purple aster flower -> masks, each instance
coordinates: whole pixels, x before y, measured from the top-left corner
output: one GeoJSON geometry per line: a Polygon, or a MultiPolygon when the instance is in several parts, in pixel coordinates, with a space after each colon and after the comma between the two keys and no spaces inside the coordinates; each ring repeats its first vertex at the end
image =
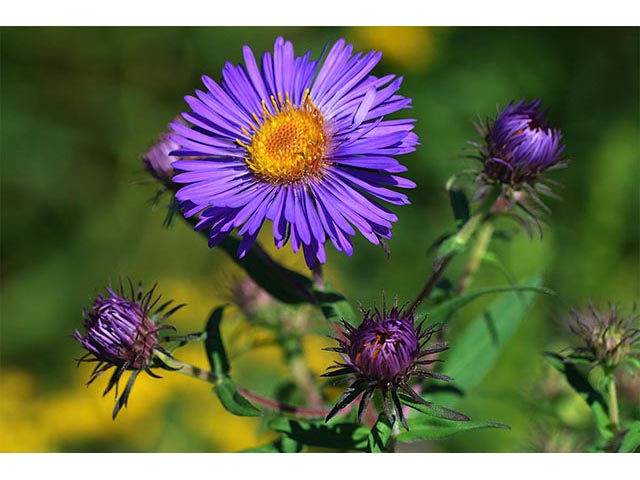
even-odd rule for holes
{"type": "Polygon", "coordinates": [[[493,181],[514,186],[536,181],[545,170],[556,168],[566,165],[561,156],[565,147],[561,142],[561,134],[559,130],[551,128],[550,124],[545,120],[546,111],[541,111],[541,100],[535,100],[527,104],[523,98],[516,105],[512,102],[506,107],[488,127],[485,134],[486,150],[484,157],[484,174],[493,181]]]}
{"type": "MultiPolygon", "coordinates": [[[[429,365],[439,361],[432,356],[449,348],[446,343],[438,343],[427,346],[433,334],[440,330],[442,324],[435,324],[423,330],[422,323],[416,326],[412,312],[404,310],[395,305],[388,312],[385,305],[382,310],[365,311],[363,322],[356,328],[344,322],[344,339],[336,339],[340,347],[331,347],[326,350],[338,352],[343,359],[334,365],[323,376],[329,377],[349,375],[354,381],[337,402],[326,418],[327,421],[361,395],[358,411],[359,423],[376,389],[381,391],[385,413],[390,422],[393,422],[391,403],[404,428],[408,428],[402,408],[403,391],[411,399],[427,406],[432,407],[431,403],[422,398],[408,383],[414,377],[426,377],[450,382],[450,377],[429,370],[429,365]]],[[[464,414],[439,407],[441,413],[448,418],[455,420],[469,420],[464,414]]]]}
{"type": "Polygon", "coordinates": [[[587,309],[571,311],[572,319],[570,326],[571,330],[583,341],[583,345],[572,349],[573,355],[591,362],[593,366],[600,364],[608,368],[614,368],[618,365],[633,357],[640,358],[640,327],[638,323],[640,317],[636,312],[635,304],[630,316],[626,317],[621,313],[619,305],[610,303],[608,310],[599,310],[593,304],[589,304],[587,309]]]}
{"type": "Polygon", "coordinates": [[[294,253],[301,249],[310,268],[326,260],[324,245],[329,238],[337,250],[351,256],[353,249],[350,238],[357,230],[375,245],[391,237],[392,222],[397,221],[397,216],[381,205],[378,200],[397,205],[409,204],[407,196],[390,188],[414,188],[414,183],[395,174],[407,171],[394,157],[414,151],[418,142],[412,119],[385,120],[386,116],[410,106],[411,100],[396,94],[403,79],[390,75],[379,78],[370,74],[381,58],[380,52],[352,54],[352,47],[340,39],[331,47],[323,61],[311,59],[311,52],[295,57],[292,42],[277,38],[273,53],[263,53],[259,66],[250,47],[243,47],[245,65],[225,64],[220,84],[205,75],[202,80],[207,90],[185,98],[192,111],[182,115],[193,127],[173,123],[173,140],[182,147],[173,154],[183,156],[206,156],[205,160],[179,160],[172,165],[179,172],[172,181],[185,185],[176,194],[178,201],[190,203],[184,216],[200,215],[196,229],[209,231],[211,248],[236,229],[242,238],[237,255],[243,257],[253,243],[266,220],[271,220],[275,245],[279,249],[290,240],[294,253]]]}
{"type": "Polygon", "coordinates": [[[167,353],[159,344],[158,331],[165,329],[173,329],[173,327],[161,324],[183,305],[176,306],[165,312],[172,301],[166,302],[156,308],[160,297],[153,298],[155,286],[145,294],[140,284],[136,291],[131,283],[129,296],[125,295],[125,290],[121,282],[118,292],[107,286],[105,295],[100,294],[95,299],[91,308],[84,311],[84,321],[85,333],[76,330],[73,336],[88,352],[78,362],[98,362],[86,384],[90,384],[97,378],[110,369],[115,368],[103,395],[115,387],[117,398],[119,380],[128,369],[132,371],[125,390],[116,403],[113,414],[114,419],[120,409],[127,404],[128,397],[136,377],[142,370],[153,377],[160,378],[150,370],[156,366],[166,367],[153,357],[154,351],[159,350],[167,353]]]}

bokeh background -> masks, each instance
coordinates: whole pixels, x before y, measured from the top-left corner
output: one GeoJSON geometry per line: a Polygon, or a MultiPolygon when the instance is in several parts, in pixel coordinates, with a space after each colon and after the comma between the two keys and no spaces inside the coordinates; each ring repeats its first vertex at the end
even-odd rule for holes
{"type": "MultiPolygon", "coordinates": [[[[571,161],[569,168],[551,175],[564,185],[541,241],[519,232],[511,242],[494,241],[491,248],[519,280],[543,270],[546,284],[559,295],[539,298],[488,378],[460,408],[472,417],[509,423],[513,429],[465,433],[448,441],[412,446],[417,451],[578,451],[590,433],[590,412],[546,366],[541,352],[571,345],[565,321],[567,307],[618,300],[627,312],[640,296],[640,259],[639,30],[635,28],[438,28],[363,27],[355,28],[215,28],[2,28],[1,33],[1,207],[0,451],[56,452],[61,451],[232,451],[255,446],[271,438],[256,419],[234,417],[222,409],[207,385],[175,374],[158,381],[142,377],[134,389],[129,408],[112,422],[113,397],[100,397],[104,382],[85,388],[88,369],[73,362],[82,353],[70,334],[81,325],[81,311],[108,281],[125,275],[149,285],[156,281],[165,296],[189,304],[173,321],[183,331],[198,331],[212,307],[228,299],[229,284],[242,276],[221,251],[212,250],[179,219],[170,230],[161,226],[166,212],[149,204],[156,188],[141,168],[140,156],[174,116],[186,107],[182,97],[200,86],[202,73],[217,78],[225,61],[240,62],[244,43],[258,52],[271,49],[278,34],[293,40],[298,55],[311,47],[318,55],[325,43],[343,36],[359,50],[380,49],[385,56],[374,72],[404,75],[402,94],[414,98],[413,109],[422,146],[403,161],[420,187],[410,193],[412,205],[400,208],[389,261],[379,249],[358,238],[352,259],[330,249],[326,275],[354,304],[380,302],[381,292],[408,301],[419,289],[431,262],[425,251],[434,239],[453,226],[444,183],[451,175],[473,164],[461,156],[466,141],[477,139],[472,121],[490,116],[514,98],[542,98],[554,123],[562,129],[571,161]]],[[[264,393],[287,372],[278,349],[268,347],[238,356],[233,368],[241,381],[264,393]]],[[[313,373],[321,373],[333,357],[318,351],[330,341],[312,335],[304,342],[313,373]]],[[[248,330],[239,312],[231,313],[224,326],[233,350],[248,330]]],[[[637,415],[640,385],[627,380],[620,392],[627,411],[637,415]]],[[[505,285],[505,277],[492,266],[482,266],[474,286],[505,285]]],[[[273,253],[287,265],[304,271],[303,260],[285,250],[273,253]]],[[[201,347],[185,348],[184,358],[204,367],[207,363],[201,347]]],[[[454,326],[461,326],[483,307],[480,301],[461,312],[454,326]]],[[[453,279],[463,265],[452,265],[453,279]]]]}

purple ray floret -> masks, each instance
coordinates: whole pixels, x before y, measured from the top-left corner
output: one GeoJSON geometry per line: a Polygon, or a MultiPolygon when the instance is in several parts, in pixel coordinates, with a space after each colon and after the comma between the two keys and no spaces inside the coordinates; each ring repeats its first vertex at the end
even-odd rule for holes
{"type": "Polygon", "coordinates": [[[326,261],[325,243],[330,240],[337,250],[351,256],[353,249],[350,237],[358,231],[374,245],[391,237],[391,228],[397,217],[380,203],[409,204],[408,197],[394,189],[416,187],[413,182],[397,175],[407,169],[394,158],[414,151],[418,142],[413,119],[387,120],[386,116],[410,106],[411,100],[397,94],[403,79],[390,75],[379,78],[370,74],[382,56],[377,52],[352,54],[352,46],[338,40],[323,58],[314,60],[309,52],[302,56],[295,56],[292,42],[277,38],[273,52],[264,52],[259,63],[248,46],[243,49],[244,65],[225,64],[220,83],[203,76],[205,89],[185,98],[191,110],[182,115],[190,126],[173,123],[173,140],[181,146],[173,155],[207,157],[196,160],[178,160],[171,165],[178,173],[172,180],[181,186],[176,195],[178,200],[193,206],[185,215],[200,215],[196,229],[209,231],[211,248],[235,230],[242,239],[237,255],[244,256],[255,240],[266,220],[271,221],[275,246],[280,248],[290,241],[293,251],[302,250],[309,269],[326,261]]]}

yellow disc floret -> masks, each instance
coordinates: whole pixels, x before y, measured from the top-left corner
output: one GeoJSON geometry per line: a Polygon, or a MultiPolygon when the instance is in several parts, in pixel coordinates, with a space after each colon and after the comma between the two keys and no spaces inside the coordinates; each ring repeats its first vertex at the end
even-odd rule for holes
{"type": "Polygon", "coordinates": [[[287,93],[285,100],[278,94],[278,103],[272,95],[271,100],[276,113],[272,115],[263,100],[262,120],[255,113],[253,117],[257,125],[251,124],[252,133],[245,129],[242,130],[251,138],[251,144],[245,144],[238,140],[239,144],[246,148],[247,152],[246,162],[251,171],[262,180],[275,184],[289,184],[321,176],[327,164],[325,157],[328,141],[328,137],[322,115],[309,98],[306,90],[298,108],[292,104],[287,93]]]}

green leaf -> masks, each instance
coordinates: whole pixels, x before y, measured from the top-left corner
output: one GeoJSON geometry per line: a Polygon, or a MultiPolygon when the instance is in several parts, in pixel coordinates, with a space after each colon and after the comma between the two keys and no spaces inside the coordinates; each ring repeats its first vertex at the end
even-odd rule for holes
{"type": "Polygon", "coordinates": [[[640,421],[634,421],[630,426],[626,433],[618,450],[619,453],[639,453],[640,445],[640,421]]]}
{"type": "Polygon", "coordinates": [[[262,412],[259,410],[238,392],[236,384],[231,380],[227,378],[223,378],[214,388],[214,390],[225,409],[231,413],[240,416],[261,416],[262,412]]]}
{"type": "Polygon", "coordinates": [[[429,406],[414,400],[408,396],[403,394],[398,395],[402,401],[402,403],[419,412],[439,418],[455,421],[469,421],[469,418],[465,415],[459,412],[429,402],[429,406]]]}
{"type": "Polygon", "coordinates": [[[470,217],[470,206],[466,195],[462,189],[450,188],[449,190],[449,196],[451,207],[452,208],[457,227],[460,228],[470,217]]]}
{"type": "Polygon", "coordinates": [[[220,332],[220,326],[223,316],[224,306],[220,306],[213,310],[208,319],[205,329],[206,334],[205,347],[212,371],[219,377],[228,377],[230,369],[229,363],[220,332]]]}
{"type": "Polygon", "coordinates": [[[281,437],[269,443],[253,448],[244,450],[240,453],[300,453],[305,446],[285,435],[282,435],[281,437]]]}
{"type": "MultiPolygon", "coordinates": [[[[459,296],[438,305],[428,311],[428,317],[431,322],[443,321],[450,317],[451,314],[483,296],[491,294],[510,292],[530,292],[549,295],[555,295],[555,291],[542,287],[541,286],[518,286],[496,287],[473,290],[466,292],[459,296]]],[[[426,309],[420,309],[420,313],[424,314],[427,313],[426,309]]]]}
{"type": "MultiPolygon", "coordinates": [[[[453,377],[455,386],[467,393],[480,383],[498,359],[500,354],[525,316],[532,302],[535,293],[549,293],[549,291],[538,287],[542,279],[537,277],[527,282],[527,286],[514,288],[510,286],[501,290],[510,292],[501,296],[491,305],[487,311],[473,320],[455,340],[451,352],[444,363],[443,373],[453,377]]],[[[435,394],[431,397],[446,405],[450,405],[457,400],[457,397],[448,392],[443,391],[435,394]]],[[[488,289],[463,295],[464,299],[463,303],[467,303],[478,296],[488,293],[494,293],[497,289],[488,289]]],[[[452,311],[451,306],[444,308],[437,308],[434,316],[439,319],[446,313],[452,311]]],[[[457,303],[456,308],[460,307],[462,303],[457,303]]]]}
{"type": "Polygon", "coordinates": [[[314,286],[313,292],[320,305],[323,314],[329,322],[339,323],[343,320],[350,324],[354,324],[355,318],[355,314],[349,302],[327,282],[325,281],[322,290],[314,286]]]}
{"type": "Polygon", "coordinates": [[[594,388],[589,381],[587,375],[580,370],[577,365],[557,353],[549,352],[545,352],[545,358],[554,368],[564,375],[567,381],[570,385],[590,407],[593,413],[595,422],[599,432],[602,438],[607,439],[614,437],[610,429],[610,425],[608,407],[606,401],[601,393],[594,388]]]}
{"type": "MultiPolygon", "coordinates": [[[[240,240],[228,235],[219,245],[237,265],[244,269],[258,285],[274,297],[283,302],[291,304],[306,303],[316,303],[312,293],[312,283],[309,278],[283,266],[271,258],[265,250],[256,242],[242,258],[238,258],[237,252],[240,245],[240,240]]],[[[193,217],[185,220],[195,226],[197,218],[193,217]]],[[[200,231],[207,238],[208,240],[208,231],[200,231]]]]}
{"type": "Polygon", "coordinates": [[[352,423],[338,423],[326,424],[318,422],[311,422],[282,418],[278,418],[269,423],[270,428],[296,441],[306,445],[342,450],[365,451],[368,447],[369,436],[370,432],[368,428],[352,423]]]}
{"type": "Polygon", "coordinates": [[[423,440],[439,440],[460,433],[480,429],[488,428],[511,429],[507,425],[491,422],[475,422],[471,421],[465,422],[459,422],[447,420],[435,417],[424,416],[409,420],[409,430],[398,434],[397,441],[408,442],[423,440]]]}
{"type": "Polygon", "coordinates": [[[391,436],[392,430],[392,426],[389,422],[384,413],[379,415],[376,424],[373,426],[369,435],[368,442],[367,451],[371,453],[376,453],[385,452],[391,436]]]}
{"type": "Polygon", "coordinates": [[[435,266],[441,265],[446,259],[466,250],[473,235],[482,222],[482,216],[478,215],[474,215],[467,220],[461,227],[457,233],[451,236],[447,237],[439,244],[434,261],[435,266]]]}

